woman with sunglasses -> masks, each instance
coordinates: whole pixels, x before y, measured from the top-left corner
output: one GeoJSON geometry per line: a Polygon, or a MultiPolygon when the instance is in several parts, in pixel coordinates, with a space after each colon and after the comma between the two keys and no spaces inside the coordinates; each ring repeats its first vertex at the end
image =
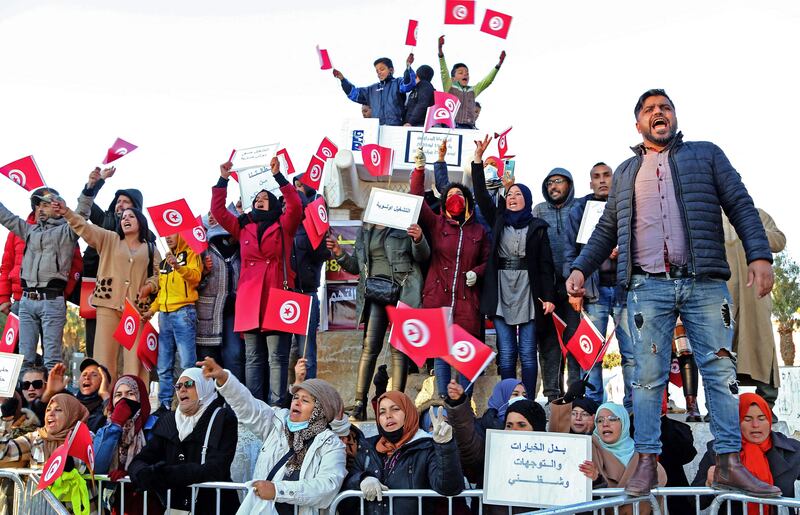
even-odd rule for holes
{"type": "MultiPolygon", "coordinates": [[[[146,490],[156,495],[163,505],[174,510],[192,510],[192,493],[188,486],[193,484],[212,481],[231,482],[230,466],[234,458],[238,436],[236,416],[217,393],[211,380],[205,378],[198,367],[184,370],[175,387],[179,408],[160,417],[151,431],[150,438],[144,447],[133,459],[127,467],[134,487],[141,491],[146,490]],[[170,493],[168,506],[167,489],[170,493]]],[[[194,504],[194,514],[218,513],[216,492],[212,489],[200,489],[194,504]]],[[[239,505],[238,498],[234,490],[220,490],[220,505],[232,510],[239,505]]]]}

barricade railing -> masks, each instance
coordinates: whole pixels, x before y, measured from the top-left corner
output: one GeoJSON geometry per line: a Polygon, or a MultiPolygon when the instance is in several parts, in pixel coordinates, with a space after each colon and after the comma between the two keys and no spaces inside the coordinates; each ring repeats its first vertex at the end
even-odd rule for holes
{"type": "Polygon", "coordinates": [[[11,468],[9,469],[0,469],[0,479],[5,479],[13,482],[13,494],[12,513],[30,515],[69,515],[71,514],[50,490],[37,490],[41,470],[35,469],[11,468]]]}
{"type": "Polygon", "coordinates": [[[718,515],[721,508],[725,503],[729,514],[732,502],[743,503],[743,512],[747,509],[750,504],[754,504],[759,505],[759,513],[765,515],[769,515],[769,510],[764,509],[765,506],[770,506],[800,509],[800,499],[780,497],[772,498],[760,498],[732,492],[721,492],[717,491],[717,495],[709,507],[708,515],[718,515]]]}
{"type": "MultiPolygon", "coordinates": [[[[459,495],[452,497],[445,497],[441,495],[433,490],[415,489],[394,489],[382,492],[382,497],[388,499],[389,505],[389,515],[406,515],[394,511],[394,498],[400,497],[407,498],[417,498],[417,503],[418,513],[423,513],[422,507],[423,499],[431,498],[440,499],[446,499],[448,507],[448,514],[453,514],[453,499],[460,498],[477,498],[480,504],[483,491],[482,489],[464,490],[459,495]]],[[[364,504],[365,500],[363,494],[360,490],[347,490],[339,493],[333,501],[328,509],[329,515],[335,515],[341,503],[346,500],[358,499],[360,506],[360,513],[365,513],[364,504]]],[[[481,503],[480,505],[479,515],[483,513],[481,503]]]]}

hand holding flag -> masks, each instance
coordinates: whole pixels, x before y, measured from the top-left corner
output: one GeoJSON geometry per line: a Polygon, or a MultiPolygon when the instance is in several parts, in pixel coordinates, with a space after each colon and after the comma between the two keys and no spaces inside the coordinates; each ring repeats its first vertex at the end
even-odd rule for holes
{"type": "Polygon", "coordinates": [[[113,334],[114,339],[130,351],[135,343],[137,334],[141,323],[141,318],[139,312],[127,298],[124,309],[118,326],[113,334]]]}

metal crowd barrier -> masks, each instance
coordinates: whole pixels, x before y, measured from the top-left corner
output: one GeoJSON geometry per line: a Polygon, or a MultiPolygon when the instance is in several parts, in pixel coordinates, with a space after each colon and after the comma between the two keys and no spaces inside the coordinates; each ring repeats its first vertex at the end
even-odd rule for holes
{"type": "MultiPolygon", "coordinates": [[[[389,515],[395,515],[393,504],[394,497],[417,498],[418,513],[422,513],[422,503],[423,499],[428,498],[447,499],[448,509],[448,514],[453,514],[453,498],[477,498],[480,504],[483,491],[481,489],[465,490],[455,497],[444,497],[433,490],[413,489],[395,489],[382,492],[382,496],[389,499],[389,515]]],[[[349,490],[341,492],[336,496],[328,509],[329,515],[335,515],[341,503],[346,500],[351,499],[358,499],[360,506],[360,513],[365,513],[364,496],[360,490],[349,490]]],[[[479,506],[479,515],[483,514],[482,503],[479,506]]],[[[511,508],[509,508],[509,514],[511,514],[511,508]]],[[[340,515],[352,515],[344,513],[340,515]]]]}
{"type": "Polygon", "coordinates": [[[40,470],[26,469],[0,469],[0,479],[11,481],[13,485],[13,498],[11,499],[12,513],[16,515],[22,514],[27,515],[67,515],[71,514],[55,496],[50,490],[37,491],[36,487],[38,483],[40,470]]]}
{"type": "Polygon", "coordinates": [[[764,511],[764,506],[774,506],[779,508],[783,507],[788,508],[800,509],[800,499],[780,497],[776,498],[759,498],[732,492],[718,493],[709,508],[709,515],[718,515],[721,508],[725,503],[729,514],[732,502],[743,503],[743,512],[746,512],[749,504],[755,504],[759,505],[759,511],[761,514],[770,513],[764,511]]]}

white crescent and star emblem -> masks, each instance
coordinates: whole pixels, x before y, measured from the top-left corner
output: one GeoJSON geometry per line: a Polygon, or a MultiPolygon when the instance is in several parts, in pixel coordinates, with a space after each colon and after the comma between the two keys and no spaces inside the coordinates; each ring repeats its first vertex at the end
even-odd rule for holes
{"type": "Polygon", "coordinates": [[[152,333],[148,334],[148,335],[146,339],[146,344],[147,348],[151,351],[155,351],[157,347],[157,338],[155,334],[152,333]]]}
{"type": "Polygon", "coordinates": [[[55,458],[48,469],[44,475],[44,481],[50,481],[57,472],[61,466],[62,460],[63,462],[63,457],[60,455],[55,457],[55,458]]]}
{"type": "Polygon", "coordinates": [[[318,214],[319,218],[323,223],[327,223],[328,221],[328,216],[327,211],[324,206],[320,205],[319,205],[317,209],[318,214]]]}
{"type": "Polygon", "coordinates": [[[381,161],[380,153],[377,149],[373,149],[370,153],[370,159],[373,166],[379,166],[381,161]]]}
{"type": "Polygon", "coordinates": [[[498,31],[502,30],[504,26],[504,22],[502,18],[498,16],[495,16],[490,19],[488,24],[490,29],[494,31],[498,31]]]}
{"type": "Polygon", "coordinates": [[[464,340],[455,343],[451,349],[451,353],[454,358],[460,362],[464,363],[469,362],[475,357],[476,353],[475,346],[471,342],[464,340]]]}
{"type": "Polygon", "coordinates": [[[194,238],[201,242],[205,242],[206,240],[206,234],[205,230],[201,227],[194,227],[192,231],[194,238]]]}
{"type": "Polygon", "coordinates": [[[430,341],[430,331],[427,325],[421,321],[416,319],[408,319],[402,323],[401,330],[404,337],[408,342],[408,343],[417,348],[425,346],[430,341]]]}
{"type": "Polygon", "coordinates": [[[587,335],[582,335],[579,339],[579,345],[582,351],[587,354],[591,353],[593,349],[593,345],[591,340],[587,335]]]}
{"type": "Polygon", "coordinates": [[[311,169],[309,173],[311,180],[315,181],[315,182],[319,180],[322,172],[322,169],[320,165],[316,164],[311,168],[311,169]]]}
{"type": "Polygon", "coordinates": [[[25,173],[17,169],[13,169],[8,172],[8,176],[11,180],[19,185],[24,187],[26,184],[26,177],[25,173]]]}
{"type": "Polygon", "coordinates": [[[15,329],[12,326],[7,332],[5,337],[5,341],[6,345],[10,346],[13,345],[15,339],[16,333],[15,329]]]}
{"type": "Polygon", "coordinates": [[[162,218],[164,222],[168,225],[172,227],[176,227],[180,225],[183,221],[182,215],[178,211],[174,209],[168,209],[163,212],[162,218]]]}
{"type": "Polygon", "coordinates": [[[438,108],[434,111],[433,116],[435,120],[443,120],[448,119],[451,117],[451,113],[448,109],[439,107],[441,108],[438,108]]]}
{"type": "Polygon", "coordinates": [[[279,315],[283,323],[290,325],[295,323],[299,320],[301,312],[298,302],[291,300],[286,300],[281,306],[279,310],[279,315]]]}
{"type": "Polygon", "coordinates": [[[464,20],[466,17],[468,13],[466,6],[462,5],[458,5],[453,8],[452,13],[455,18],[459,20],[464,20]]]}
{"type": "Polygon", "coordinates": [[[124,326],[124,332],[129,336],[133,335],[136,330],[136,322],[132,316],[125,317],[124,326]]]}

